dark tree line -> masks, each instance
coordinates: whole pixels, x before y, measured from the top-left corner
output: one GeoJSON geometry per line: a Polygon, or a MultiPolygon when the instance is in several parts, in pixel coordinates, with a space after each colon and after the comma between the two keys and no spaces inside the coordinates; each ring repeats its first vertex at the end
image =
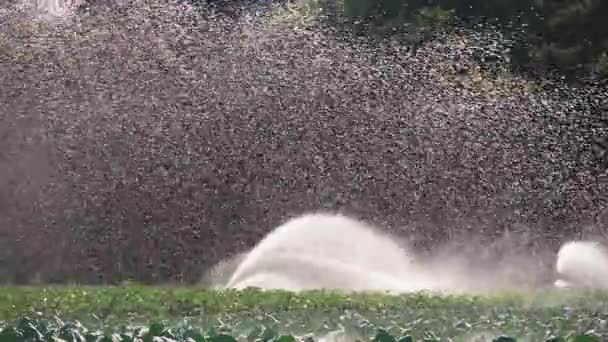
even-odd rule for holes
{"type": "Polygon", "coordinates": [[[362,17],[373,17],[377,23],[398,18],[409,20],[430,8],[442,10],[465,22],[491,22],[507,28],[523,31],[528,48],[514,60],[525,63],[538,63],[551,67],[555,67],[570,74],[583,72],[588,75],[603,77],[608,74],[608,26],[605,21],[608,15],[608,0],[577,0],[571,1],[555,0],[381,0],[345,0],[345,14],[353,16],[362,17]]]}

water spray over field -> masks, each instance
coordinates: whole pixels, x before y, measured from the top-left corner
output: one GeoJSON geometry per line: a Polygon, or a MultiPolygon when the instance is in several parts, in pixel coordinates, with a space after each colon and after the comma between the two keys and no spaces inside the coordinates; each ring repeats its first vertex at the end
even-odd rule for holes
{"type": "Polygon", "coordinates": [[[416,51],[394,38],[375,42],[339,33],[329,27],[282,12],[270,17],[245,14],[237,20],[215,13],[199,11],[186,3],[152,0],[121,6],[90,5],[92,9],[53,20],[42,19],[21,5],[0,10],[0,254],[1,279],[21,283],[39,281],[103,283],[132,279],[144,282],[197,281],[201,272],[231,254],[250,250],[259,240],[292,214],[320,210],[343,210],[372,221],[396,239],[406,238],[407,246],[423,260],[450,260],[456,269],[485,270],[513,270],[496,276],[508,286],[520,269],[537,267],[551,274],[560,243],[572,239],[593,239],[605,232],[608,216],[604,139],[607,133],[603,109],[608,97],[604,88],[567,86],[559,81],[536,82],[503,69],[511,42],[493,30],[441,32],[417,43],[416,51]],[[495,73],[485,70],[491,59],[499,67],[495,73]]]}
{"type": "MultiPolygon", "coordinates": [[[[555,262],[558,279],[555,284],[539,284],[539,274],[544,271],[532,255],[513,255],[507,260],[486,260],[487,267],[475,267],[465,254],[454,251],[447,253],[438,248],[439,253],[429,258],[421,257],[401,243],[364,222],[340,214],[316,213],[296,217],[277,227],[249,252],[239,257],[235,263],[220,265],[228,274],[221,279],[213,274],[208,275],[218,288],[230,288],[243,289],[249,287],[295,291],[319,289],[328,289],[352,291],[387,291],[395,293],[427,291],[452,294],[492,292],[508,290],[530,290],[532,284],[545,287],[553,286],[579,288],[608,289],[608,251],[598,243],[586,242],[569,242],[562,247],[555,262]]],[[[484,251],[478,250],[478,257],[484,251]]]]}
{"type": "Polygon", "coordinates": [[[433,287],[432,278],[421,268],[417,260],[388,237],[355,220],[339,215],[316,214],[299,217],[280,226],[270,234],[242,260],[229,280],[226,286],[232,288],[244,288],[250,286],[257,286],[265,288],[279,288],[297,291],[305,289],[328,288],[332,289],[374,290],[415,291],[433,287]]]}

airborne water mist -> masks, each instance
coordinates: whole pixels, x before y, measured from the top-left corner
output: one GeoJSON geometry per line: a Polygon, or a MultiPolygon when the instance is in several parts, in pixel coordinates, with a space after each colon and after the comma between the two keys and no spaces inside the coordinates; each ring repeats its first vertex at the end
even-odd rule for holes
{"type": "MultiPolygon", "coordinates": [[[[18,0],[18,4],[24,7],[35,15],[46,20],[52,21],[57,20],[68,20],[69,17],[76,14],[80,6],[86,5],[88,0],[18,0]]],[[[101,3],[106,6],[122,6],[134,1],[142,1],[140,0],[103,0],[101,3]]]]}
{"type": "MultiPolygon", "coordinates": [[[[607,133],[597,109],[606,98],[602,89],[568,87],[559,82],[537,83],[520,74],[484,72],[490,59],[504,67],[509,43],[492,30],[441,32],[412,49],[396,38],[373,42],[343,34],[313,20],[299,21],[280,12],[270,17],[244,16],[239,20],[202,12],[183,1],[146,0],[118,8],[100,6],[108,1],[90,1],[95,10],[74,13],[49,25],[22,9],[0,12],[0,261],[0,278],[16,283],[43,282],[115,283],[127,279],[149,283],[198,280],[201,272],[231,254],[248,250],[290,214],[324,209],[350,212],[373,222],[393,236],[412,240],[404,258],[429,254],[447,255],[454,277],[459,267],[484,275],[494,267],[502,284],[521,280],[520,270],[537,269],[535,250],[556,252],[561,242],[605,232],[607,183],[593,146],[607,133]],[[522,231],[529,232],[522,243],[485,246],[522,231]],[[438,251],[448,240],[455,243],[438,251]]],[[[543,268],[552,271],[554,255],[543,257],[543,268]]]]}
{"type": "MultiPolygon", "coordinates": [[[[432,255],[426,258],[416,255],[414,251],[393,237],[364,222],[341,214],[321,213],[311,213],[291,219],[273,230],[250,251],[239,257],[234,264],[221,266],[229,273],[223,280],[215,279],[216,287],[241,289],[249,287],[295,291],[318,289],[330,289],[352,291],[387,291],[395,293],[426,291],[445,293],[475,293],[525,289],[524,285],[501,276],[506,269],[517,269],[525,277],[533,278],[542,270],[531,268],[523,269],[512,260],[492,263],[486,268],[475,268],[467,264],[465,255],[455,252],[432,255]]],[[[556,262],[556,270],[559,277],[554,284],[544,284],[543,287],[555,286],[562,287],[608,289],[608,251],[598,243],[586,242],[571,242],[564,245],[558,254],[556,262]]],[[[528,256],[527,265],[536,263],[532,256],[528,256]]]]}

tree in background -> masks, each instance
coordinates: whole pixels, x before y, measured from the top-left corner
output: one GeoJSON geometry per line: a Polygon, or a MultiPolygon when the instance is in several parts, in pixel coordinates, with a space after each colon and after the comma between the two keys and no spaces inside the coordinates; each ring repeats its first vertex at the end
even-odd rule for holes
{"type": "MultiPolygon", "coordinates": [[[[365,18],[381,25],[396,18],[408,21],[429,13],[451,13],[465,23],[489,22],[500,25],[504,28],[520,30],[525,27],[525,37],[529,47],[525,52],[526,57],[513,59],[521,63],[534,62],[557,68],[568,73],[584,71],[597,76],[608,76],[608,25],[604,22],[608,16],[608,0],[576,0],[572,1],[558,0],[344,0],[344,12],[348,17],[365,18]]],[[[442,16],[434,15],[430,18],[439,18],[442,16]]]]}
{"type": "Polygon", "coordinates": [[[536,51],[536,58],[560,68],[573,71],[583,68],[596,74],[603,75],[608,75],[608,26],[605,21],[608,15],[608,0],[578,0],[574,1],[554,0],[545,0],[543,8],[544,19],[541,32],[543,37],[542,43],[536,51]]]}

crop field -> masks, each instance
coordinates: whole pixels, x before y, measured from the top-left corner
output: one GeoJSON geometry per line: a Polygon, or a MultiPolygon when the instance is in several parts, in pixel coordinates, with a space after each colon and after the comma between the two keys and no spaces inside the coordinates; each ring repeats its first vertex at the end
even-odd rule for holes
{"type": "Polygon", "coordinates": [[[372,340],[384,342],[400,341],[601,341],[608,338],[608,292],[546,291],[535,293],[514,293],[486,296],[445,296],[429,293],[394,295],[379,293],[342,294],[330,291],[296,292],[246,290],[213,291],[190,287],[149,287],[128,285],[119,287],[5,287],[0,290],[0,341],[197,341],[259,341],[326,340],[339,341],[372,340]]]}

